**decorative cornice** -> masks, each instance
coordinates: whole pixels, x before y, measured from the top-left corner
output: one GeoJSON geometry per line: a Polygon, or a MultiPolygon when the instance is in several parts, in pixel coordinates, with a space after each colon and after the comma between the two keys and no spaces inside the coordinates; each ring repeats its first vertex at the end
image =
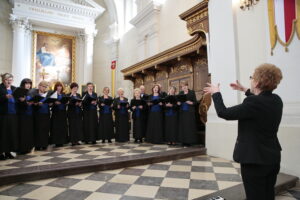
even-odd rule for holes
{"type": "Polygon", "coordinates": [[[183,20],[187,22],[187,28],[190,35],[192,35],[196,33],[197,32],[204,31],[202,32],[208,33],[209,32],[208,19],[208,4],[209,0],[203,0],[203,1],[185,12],[180,15],[179,17],[183,20]]]}
{"type": "Polygon", "coordinates": [[[203,41],[205,41],[205,39],[199,34],[198,33],[195,37],[188,41],[174,47],[158,54],[138,63],[120,71],[125,74],[123,75],[126,76],[130,76],[135,73],[146,69],[167,61],[178,58],[179,57],[196,51],[203,45],[203,41]]]}
{"type": "Polygon", "coordinates": [[[51,0],[10,0],[11,4],[15,5],[16,3],[20,3],[44,8],[73,14],[77,15],[84,16],[95,19],[102,13],[103,13],[105,9],[100,6],[96,6],[95,7],[96,3],[90,0],[85,0],[94,3],[93,5],[89,6],[87,6],[91,4],[85,3],[86,4],[82,3],[85,1],[81,0],[73,1],[74,3],[71,2],[51,0]]]}
{"type": "Polygon", "coordinates": [[[160,4],[155,3],[155,1],[151,1],[133,18],[130,22],[131,24],[137,27],[138,27],[142,24],[150,19],[154,16],[158,14],[159,14],[161,6],[160,4]]]}

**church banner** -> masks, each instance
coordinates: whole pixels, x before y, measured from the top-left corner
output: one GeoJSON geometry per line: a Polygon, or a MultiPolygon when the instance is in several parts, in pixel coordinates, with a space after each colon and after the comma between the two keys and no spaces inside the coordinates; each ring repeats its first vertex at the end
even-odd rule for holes
{"type": "Polygon", "coordinates": [[[35,86],[42,80],[48,81],[52,86],[57,81],[61,81],[65,85],[67,85],[74,81],[75,73],[74,69],[75,67],[75,37],[73,36],[62,35],[44,32],[38,32],[34,32],[33,51],[33,82],[35,86]]]}
{"type": "Polygon", "coordinates": [[[270,40],[272,52],[276,45],[277,41],[284,46],[286,51],[288,51],[288,46],[291,42],[296,31],[297,34],[300,40],[300,0],[268,0],[269,27],[270,31],[270,40]]]}

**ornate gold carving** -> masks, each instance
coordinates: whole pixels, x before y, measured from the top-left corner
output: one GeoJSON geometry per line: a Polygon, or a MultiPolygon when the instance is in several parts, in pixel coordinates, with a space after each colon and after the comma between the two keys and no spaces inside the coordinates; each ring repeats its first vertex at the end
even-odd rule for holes
{"type": "Polygon", "coordinates": [[[135,84],[138,85],[143,85],[143,79],[141,78],[139,78],[135,80],[135,84]]]}
{"type": "Polygon", "coordinates": [[[168,73],[165,71],[160,71],[156,73],[156,79],[161,79],[168,78],[168,73]]]}
{"type": "Polygon", "coordinates": [[[154,75],[148,75],[146,76],[145,77],[145,82],[150,82],[155,80],[154,77],[154,75]]]}
{"type": "Polygon", "coordinates": [[[186,72],[193,72],[193,68],[191,64],[188,62],[183,62],[185,63],[180,63],[177,65],[171,68],[170,74],[174,74],[186,72]]]}
{"type": "Polygon", "coordinates": [[[201,59],[197,59],[195,63],[197,65],[207,65],[207,58],[199,58],[201,59]]]}

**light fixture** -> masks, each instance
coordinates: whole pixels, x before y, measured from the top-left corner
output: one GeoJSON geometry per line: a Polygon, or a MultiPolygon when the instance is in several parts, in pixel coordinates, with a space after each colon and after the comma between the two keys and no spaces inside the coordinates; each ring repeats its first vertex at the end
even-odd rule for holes
{"type": "Polygon", "coordinates": [[[240,0],[240,7],[243,11],[244,10],[248,9],[249,10],[251,6],[255,5],[260,1],[258,0],[240,0]]]}

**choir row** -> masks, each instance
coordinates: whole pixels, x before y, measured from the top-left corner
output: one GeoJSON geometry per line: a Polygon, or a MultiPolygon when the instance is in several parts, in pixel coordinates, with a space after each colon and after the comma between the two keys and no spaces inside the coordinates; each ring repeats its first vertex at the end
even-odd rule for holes
{"type": "Polygon", "coordinates": [[[158,144],[166,142],[170,144],[180,143],[188,145],[197,143],[195,112],[196,97],[194,91],[188,89],[188,83],[183,84],[182,89],[179,95],[175,95],[177,89],[171,86],[167,94],[160,91],[160,85],[153,86],[151,95],[146,95],[144,86],[134,89],[134,97],[129,101],[124,95],[124,89],[118,89],[118,97],[113,99],[109,94],[109,87],[103,87],[103,95],[98,97],[94,90],[94,86],[91,82],[87,84],[87,91],[81,95],[77,93],[79,84],[75,83],[70,84],[71,94],[64,94],[64,87],[62,83],[57,82],[54,87],[54,91],[48,91],[48,82],[44,81],[40,82],[36,89],[32,89],[32,83],[30,79],[23,79],[18,89],[12,85],[13,77],[10,73],[2,74],[2,82],[0,86],[0,159],[13,158],[10,152],[27,153],[34,147],[38,150],[46,149],[49,144],[54,144],[58,147],[70,142],[74,145],[79,144],[79,141],[95,144],[97,140],[107,141],[110,142],[114,137],[117,142],[125,142],[129,141],[130,123],[130,118],[132,119],[133,135],[135,142],[142,142],[144,138],[146,142],[158,144]]]}

